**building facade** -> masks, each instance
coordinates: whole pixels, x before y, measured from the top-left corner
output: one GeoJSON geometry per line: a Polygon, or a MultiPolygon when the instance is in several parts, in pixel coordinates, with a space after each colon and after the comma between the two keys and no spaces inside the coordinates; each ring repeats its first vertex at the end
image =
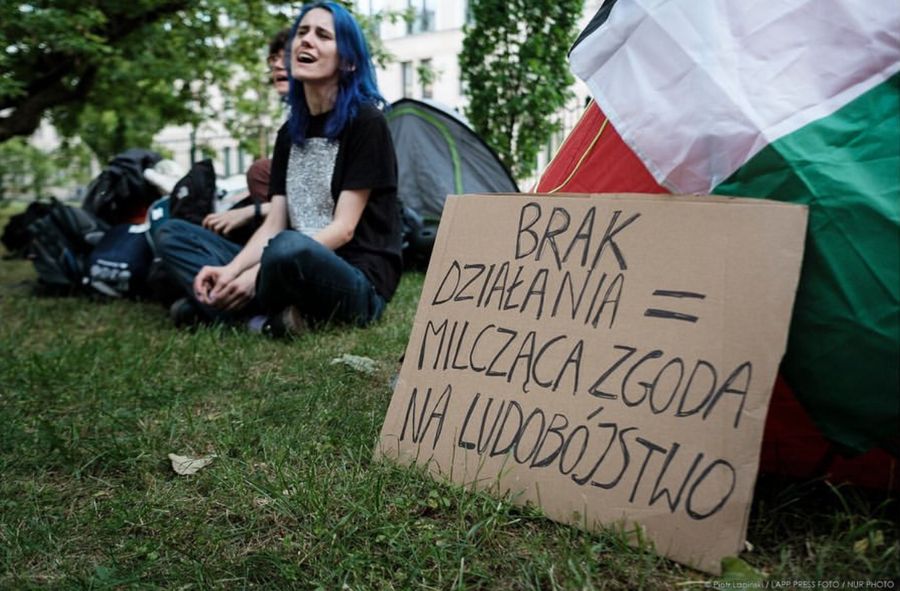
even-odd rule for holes
{"type": "Polygon", "coordinates": [[[413,21],[383,22],[379,31],[382,43],[394,60],[377,70],[379,86],[385,98],[392,102],[402,98],[431,99],[460,110],[465,102],[458,62],[458,56],[462,49],[463,37],[463,26],[467,17],[467,0],[356,0],[357,11],[364,15],[372,15],[381,11],[414,11],[413,21]]]}

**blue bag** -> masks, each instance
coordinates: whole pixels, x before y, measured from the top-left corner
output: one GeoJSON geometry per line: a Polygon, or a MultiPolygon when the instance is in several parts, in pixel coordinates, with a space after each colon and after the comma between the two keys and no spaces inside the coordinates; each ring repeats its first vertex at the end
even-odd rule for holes
{"type": "Polygon", "coordinates": [[[144,295],[145,284],[154,257],[147,238],[149,225],[120,224],[110,228],[91,253],[88,260],[88,277],[90,286],[101,293],[114,297],[131,297],[144,295]]]}

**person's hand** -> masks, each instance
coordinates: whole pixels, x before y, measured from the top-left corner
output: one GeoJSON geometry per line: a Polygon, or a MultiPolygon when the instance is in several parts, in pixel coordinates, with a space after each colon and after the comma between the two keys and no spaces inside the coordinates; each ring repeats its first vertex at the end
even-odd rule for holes
{"type": "Polygon", "coordinates": [[[234,279],[234,273],[224,266],[203,266],[194,278],[193,287],[195,298],[201,303],[207,305],[214,306],[213,299],[213,293],[234,279]]]}
{"type": "Polygon", "coordinates": [[[246,206],[218,213],[212,213],[207,215],[202,222],[203,227],[222,235],[227,235],[234,230],[249,223],[254,218],[254,207],[250,206],[246,206]]]}
{"type": "Polygon", "coordinates": [[[216,308],[227,311],[239,310],[249,303],[255,295],[256,276],[258,271],[258,264],[233,277],[229,277],[227,282],[220,280],[208,294],[209,304],[216,308]]]}

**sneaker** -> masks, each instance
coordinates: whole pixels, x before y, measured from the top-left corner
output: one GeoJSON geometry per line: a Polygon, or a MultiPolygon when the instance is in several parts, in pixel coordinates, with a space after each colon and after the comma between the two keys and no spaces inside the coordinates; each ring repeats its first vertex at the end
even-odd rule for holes
{"type": "Polygon", "coordinates": [[[257,334],[262,334],[265,326],[268,321],[268,317],[261,315],[256,315],[247,320],[246,325],[247,330],[252,333],[257,334]]]}
{"type": "Polygon", "coordinates": [[[170,306],[169,313],[170,318],[176,327],[196,326],[202,322],[203,316],[200,310],[191,298],[183,297],[177,300],[170,306]]]}
{"type": "Polygon", "coordinates": [[[278,314],[268,317],[261,329],[262,334],[266,335],[273,338],[291,338],[296,337],[308,330],[308,326],[305,320],[295,306],[288,306],[278,314]]]}

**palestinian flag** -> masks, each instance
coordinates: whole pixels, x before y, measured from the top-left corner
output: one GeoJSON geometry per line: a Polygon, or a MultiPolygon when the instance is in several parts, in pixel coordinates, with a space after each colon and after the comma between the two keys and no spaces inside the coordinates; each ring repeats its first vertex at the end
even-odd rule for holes
{"type": "Polygon", "coordinates": [[[569,54],[573,71],[587,83],[597,103],[585,116],[597,118],[595,138],[583,134],[581,155],[570,162],[553,160],[551,180],[546,173],[537,190],[637,190],[753,196],[809,205],[810,213],[806,252],[783,372],[804,406],[828,439],[857,452],[879,445],[898,453],[900,414],[900,5],[894,0],[772,0],[752,3],[721,0],[607,0],[569,54]],[[571,185],[577,169],[609,172],[590,187],[571,185]],[[605,143],[612,158],[595,158],[590,151],[605,143]]]}

